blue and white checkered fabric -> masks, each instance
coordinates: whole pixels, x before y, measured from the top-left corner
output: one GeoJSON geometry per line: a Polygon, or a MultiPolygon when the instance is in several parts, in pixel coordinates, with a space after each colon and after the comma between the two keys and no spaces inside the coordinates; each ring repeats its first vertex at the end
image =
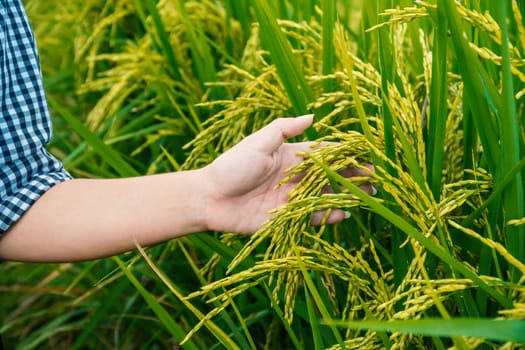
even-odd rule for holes
{"type": "Polygon", "coordinates": [[[40,67],[33,34],[20,0],[0,0],[0,144],[0,235],[8,230],[40,196],[52,186],[70,178],[60,162],[50,155],[45,148],[51,136],[51,128],[48,108],[43,89],[40,67]]]}

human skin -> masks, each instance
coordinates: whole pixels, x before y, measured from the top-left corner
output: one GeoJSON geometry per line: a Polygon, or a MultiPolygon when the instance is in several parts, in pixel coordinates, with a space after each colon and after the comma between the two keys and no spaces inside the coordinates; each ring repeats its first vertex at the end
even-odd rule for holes
{"type": "MultiPolygon", "coordinates": [[[[134,249],[137,245],[146,246],[169,240],[187,234],[212,230],[248,234],[256,232],[264,221],[270,218],[269,211],[288,202],[288,193],[296,183],[291,182],[278,186],[286,175],[285,170],[304,160],[298,153],[311,151],[311,143],[286,143],[287,139],[300,134],[311,125],[313,117],[309,115],[300,117],[278,119],[248,137],[219,157],[209,165],[200,169],[156,175],[117,179],[75,179],[58,184],[47,191],[0,239],[0,259],[33,262],[69,262],[87,260],[110,256],[134,249]]],[[[344,219],[344,211],[336,209],[331,212],[327,222],[334,223],[344,219]]],[[[314,213],[311,224],[318,225],[325,213],[314,213]]],[[[371,193],[371,188],[364,185],[363,190],[371,193]]]]}

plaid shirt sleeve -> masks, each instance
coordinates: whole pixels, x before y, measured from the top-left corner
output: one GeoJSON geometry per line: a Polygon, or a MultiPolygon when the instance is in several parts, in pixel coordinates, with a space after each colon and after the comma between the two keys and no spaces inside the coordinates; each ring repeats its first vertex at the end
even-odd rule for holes
{"type": "Polygon", "coordinates": [[[51,126],[48,108],[44,93],[38,56],[32,31],[20,0],[0,0],[0,170],[0,235],[8,230],[41,195],[54,185],[71,178],[60,162],[48,153],[45,148],[51,137],[51,126]]]}

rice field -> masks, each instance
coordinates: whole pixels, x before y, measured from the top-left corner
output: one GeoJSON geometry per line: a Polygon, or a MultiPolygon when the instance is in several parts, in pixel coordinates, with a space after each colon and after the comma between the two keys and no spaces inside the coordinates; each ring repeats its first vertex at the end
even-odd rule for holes
{"type": "Polygon", "coordinates": [[[0,265],[0,332],[8,349],[525,349],[525,32],[525,1],[453,0],[408,1],[306,0],[122,0],[24,1],[35,32],[55,128],[51,150],[75,177],[126,177],[202,167],[248,135],[276,118],[314,113],[315,122],[302,138],[329,144],[304,155],[305,161],[289,172],[307,174],[290,195],[290,201],[253,236],[239,236],[223,232],[204,232],[111,258],[75,264],[32,264],[4,263],[0,265]],[[314,211],[340,207],[352,215],[339,225],[309,226],[314,211]],[[379,192],[373,197],[358,190],[365,178],[341,176],[346,167],[364,167],[373,163],[372,182],[379,192]]]}

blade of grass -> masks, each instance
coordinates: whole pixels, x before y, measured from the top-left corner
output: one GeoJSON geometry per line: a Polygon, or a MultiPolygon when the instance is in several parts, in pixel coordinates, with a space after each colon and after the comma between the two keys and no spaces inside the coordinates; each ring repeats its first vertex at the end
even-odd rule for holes
{"type": "MultiPolygon", "coordinates": [[[[419,186],[421,191],[429,198],[431,198],[428,188],[426,180],[424,176],[413,148],[409,140],[405,134],[401,126],[397,117],[391,114],[391,120],[396,130],[399,130],[396,135],[397,135],[402,145],[402,150],[405,156],[408,169],[409,169],[411,174],[415,181],[419,186]]],[[[387,101],[386,104],[387,108],[390,108],[390,105],[387,101]]]]}
{"type": "Polygon", "coordinates": [[[510,341],[517,342],[525,342],[525,321],[521,320],[466,319],[456,319],[447,320],[439,319],[405,320],[393,321],[325,321],[326,323],[342,327],[404,333],[416,335],[448,337],[458,336],[473,337],[506,342],[510,341]]]}
{"type": "Polygon", "coordinates": [[[119,279],[116,287],[111,288],[110,293],[107,297],[101,299],[101,304],[97,308],[96,312],[90,318],[88,323],[82,328],[82,332],[80,334],[75,340],[74,344],[72,345],[71,350],[81,349],[85,346],[84,342],[89,335],[91,334],[98,324],[108,316],[108,310],[117,302],[117,298],[121,297],[121,294],[125,289],[128,285],[126,279],[119,279]]]}
{"type": "MultiPolygon", "coordinates": [[[[286,39],[279,26],[277,20],[268,3],[267,0],[251,0],[260,26],[260,32],[261,40],[270,53],[274,64],[296,114],[301,115],[308,114],[307,105],[315,100],[310,87],[307,83],[302,67],[294,55],[290,44],[286,39]]],[[[305,131],[306,136],[311,140],[317,139],[317,132],[311,127],[305,131]]]]}
{"type": "Polygon", "coordinates": [[[263,283],[262,285],[270,303],[272,308],[283,325],[295,348],[299,350],[304,348],[298,338],[290,324],[285,318],[283,312],[278,305],[278,303],[273,297],[273,295],[266,283],[263,283]]]}
{"type": "MultiPolygon", "coordinates": [[[[180,17],[184,24],[188,43],[192,56],[193,63],[195,64],[196,74],[198,78],[204,89],[206,83],[217,81],[217,74],[213,57],[211,53],[209,45],[201,28],[196,24],[190,20],[185,6],[185,1],[178,0],[174,2],[181,15],[180,17]]],[[[212,88],[211,93],[214,99],[219,100],[223,98],[223,90],[216,88],[212,88]]],[[[150,2],[155,0],[149,0],[150,2]]]]}
{"type": "MultiPolygon", "coordinates": [[[[332,74],[335,66],[334,32],[336,17],[336,0],[321,0],[322,18],[322,51],[322,72],[324,76],[332,74]]],[[[332,92],[334,88],[334,79],[328,79],[323,82],[323,89],[325,93],[332,92]]]]}
{"type": "MultiPolygon", "coordinates": [[[[518,125],[515,100],[513,88],[513,77],[511,71],[509,44],[509,37],[507,21],[507,0],[498,2],[499,12],[499,23],[501,28],[502,40],[501,51],[502,61],[501,65],[502,71],[502,86],[501,122],[502,130],[501,134],[502,140],[501,144],[502,164],[502,170],[503,174],[507,174],[520,159],[520,143],[519,141],[521,130],[518,125]]],[[[521,174],[516,174],[508,185],[503,191],[503,209],[505,213],[505,220],[519,219],[525,216],[525,196],[521,174]]],[[[507,248],[512,255],[522,262],[525,262],[525,226],[518,226],[510,225],[506,227],[507,244],[507,248]]],[[[520,279],[521,275],[516,269],[512,267],[510,272],[512,281],[516,282],[520,279]]]]}
{"type": "MultiPolygon", "coordinates": [[[[236,250],[210,235],[195,235],[190,238],[200,247],[210,249],[207,251],[211,253],[215,252],[222,256],[226,261],[232,261],[236,256],[238,252],[236,250]]],[[[243,269],[247,269],[255,264],[255,259],[249,255],[247,258],[239,263],[239,266],[243,269]]],[[[228,263],[225,263],[224,267],[228,269],[228,263]]]]}
{"type": "MultiPolygon", "coordinates": [[[[322,19],[321,17],[322,25],[322,75],[327,76],[334,72],[335,64],[334,36],[334,32],[336,20],[336,4],[335,0],[321,0],[322,19]]],[[[335,82],[333,78],[323,80],[323,92],[328,93],[333,91],[335,82]]],[[[334,107],[332,103],[330,103],[323,106],[323,107],[319,112],[322,117],[330,113],[334,107]]]]}
{"type": "Polygon", "coordinates": [[[442,175],[443,168],[444,146],[447,116],[447,99],[448,95],[447,78],[447,46],[448,30],[446,13],[444,5],[442,0],[439,0],[437,8],[437,21],[435,21],[434,41],[432,55],[432,78],[430,89],[430,97],[428,127],[427,156],[427,166],[430,188],[436,202],[440,201],[442,175]]]}
{"type": "MultiPolygon", "coordinates": [[[[381,76],[381,95],[382,113],[384,128],[384,139],[386,155],[395,165],[396,161],[396,147],[394,137],[394,125],[391,113],[386,102],[389,100],[388,91],[388,86],[389,82],[394,82],[395,70],[394,64],[395,60],[392,54],[392,44],[389,38],[389,27],[382,27],[377,32],[377,38],[379,54],[379,61],[381,76]]],[[[394,8],[392,0],[381,1],[377,0],[377,8],[375,15],[377,16],[371,24],[378,24],[379,20],[378,15],[388,8],[394,8]]],[[[387,163],[387,170],[392,176],[396,176],[397,172],[387,163]]]]}
{"type": "Polygon", "coordinates": [[[307,306],[307,310],[309,319],[309,324],[311,328],[311,332],[313,339],[313,344],[315,350],[325,349],[325,346],[323,342],[321,337],[321,333],[319,327],[319,321],[315,313],[310,296],[307,289],[305,287],[305,301],[307,306]]]}
{"type": "Polygon", "coordinates": [[[245,37],[249,37],[251,30],[251,26],[252,20],[249,9],[249,4],[245,1],[231,0],[227,0],[223,3],[225,3],[225,7],[227,11],[227,20],[231,21],[230,17],[240,22],[240,24],[245,37]]]}
{"type": "MultiPolygon", "coordinates": [[[[394,81],[395,71],[392,44],[389,37],[389,30],[391,29],[386,27],[378,29],[376,38],[379,52],[379,63],[381,75],[381,115],[383,120],[384,130],[384,143],[386,156],[395,164],[397,159],[394,132],[394,123],[393,116],[388,105],[388,83],[394,81]]],[[[411,252],[406,248],[401,247],[402,243],[401,234],[396,228],[393,228],[391,238],[395,285],[398,286],[402,284],[408,270],[408,263],[411,252]]],[[[393,8],[392,1],[382,1],[378,0],[363,7],[366,9],[366,18],[370,26],[378,24],[380,20],[379,14],[388,8],[393,8]]],[[[385,164],[382,160],[378,162],[379,157],[375,157],[374,163],[387,169],[388,173],[395,177],[397,176],[397,172],[389,163],[385,164]]],[[[358,98],[357,89],[352,86],[354,97],[358,98]]],[[[367,135],[365,130],[365,135],[370,142],[373,142],[371,135],[367,135]]],[[[362,126],[365,122],[360,115],[362,126]]],[[[393,208],[394,212],[399,208],[393,208]]],[[[389,195],[385,194],[388,200],[389,195]]]]}
{"type": "MultiPolygon", "coordinates": [[[[157,316],[162,325],[166,327],[176,340],[180,344],[187,334],[159,303],[154,296],[147,291],[132,273],[130,269],[124,263],[119,257],[113,257],[113,259],[118,265],[123,273],[125,274],[128,279],[142,296],[146,302],[157,316]]],[[[182,348],[187,349],[197,350],[198,348],[190,339],[182,345],[182,348]]]]}
{"type": "MultiPolygon", "coordinates": [[[[154,264],[141,246],[136,243],[136,246],[139,252],[150,267],[161,280],[168,288],[172,294],[176,296],[179,301],[200,320],[204,319],[206,316],[187,300],[184,297],[169,278],[154,264]]],[[[211,320],[207,320],[204,325],[227,349],[240,349],[233,341],[233,340],[226,335],[223,330],[219,327],[211,320]]],[[[191,341],[186,333],[181,343],[184,345],[191,341]]]]}
{"type": "Polygon", "coordinates": [[[103,160],[107,162],[119,175],[126,177],[137,176],[140,174],[115,151],[104,143],[100,138],[85,127],[81,122],[65,109],[56,102],[53,98],[49,98],[48,101],[50,105],[73,129],[80,136],[101,156],[103,160]]]}
{"type": "MultiPolygon", "coordinates": [[[[448,93],[447,76],[448,72],[447,55],[448,24],[446,11],[443,0],[437,1],[437,10],[432,17],[434,24],[434,36],[432,54],[432,72],[430,86],[429,113],[427,132],[427,154],[426,152],[427,179],[431,193],[436,203],[440,203],[444,161],[446,124],[448,115],[448,93]]],[[[430,274],[433,276],[435,270],[436,258],[430,255],[428,263],[430,267],[430,274]]],[[[447,241],[444,237],[441,225],[438,225],[438,231],[441,243],[444,247],[448,247],[447,241]]],[[[451,251],[447,248],[447,252],[451,251]]]]}
{"type": "MultiPolygon", "coordinates": [[[[368,142],[374,143],[374,139],[367,117],[358,89],[358,85],[354,75],[354,61],[350,51],[349,42],[345,36],[343,27],[339,24],[336,27],[336,43],[335,48],[337,53],[338,53],[341,64],[348,77],[350,83],[353,101],[354,101],[356,111],[364,134],[368,142]]],[[[379,165],[384,166],[384,162],[380,158],[373,155],[373,163],[379,165]]]]}
{"type": "MultiPolygon", "coordinates": [[[[153,0],[147,0],[145,4],[152,19],[157,33],[157,37],[154,36],[153,33],[150,34],[153,42],[155,45],[158,51],[164,53],[168,62],[173,77],[178,81],[183,81],[179,71],[179,66],[172,48],[166,31],[159,13],[157,9],[156,4],[153,0]],[[156,42],[158,37],[160,44],[156,42]]],[[[135,0],[134,3],[145,28],[147,28],[147,21],[146,14],[143,3],[143,0],[135,0]]]]}
{"type": "Polygon", "coordinates": [[[477,57],[470,48],[465,38],[466,34],[465,30],[461,24],[456,4],[454,0],[443,0],[445,7],[452,40],[455,50],[456,57],[464,85],[464,103],[468,104],[472,112],[473,120],[485,153],[490,172],[497,175],[499,154],[498,149],[498,135],[493,134],[498,130],[495,122],[489,111],[495,106],[500,106],[501,103],[491,80],[487,78],[486,74],[477,57]]]}
{"type": "Polygon", "coordinates": [[[518,174],[524,170],[525,166],[525,156],[516,165],[512,167],[501,181],[495,186],[490,195],[483,203],[462,222],[461,225],[467,227],[471,225],[475,219],[477,219],[485,209],[489,207],[493,202],[499,198],[501,194],[504,190],[515,177],[518,174]]]}
{"type": "MultiPolygon", "coordinates": [[[[240,326],[237,327],[238,331],[241,331],[245,327],[247,332],[248,330],[246,329],[252,325],[256,325],[260,322],[263,322],[262,319],[270,315],[271,315],[271,308],[267,308],[260,311],[259,311],[254,315],[250,316],[248,320],[243,322],[240,326]]],[[[233,336],[233,333],[229,333],[228,336],[233,336]]],[[[219,347],[222,344],[218,343],[219,347]]],[[[255,349],[257,349],[256,346],[255,349]]]]}
{"type": "MultiPolygon", "coordinates": [[[[303,262],[300,254],[296,246],[294,244],[293,249],[297,258],[297,263],[302,273],[305,282],[308,289],[309,289],[313,299],[322,317],[326,320],[331,320],[332,318],[314,283],[309,274],[303,262]]],[[[341,349],[345,348],[341,335],[338,330],[334,327],[329,325],[335,338],[341,349]]]]}
{"type": "MultiPolygon", "coordinates": [[[[244,349],[248,349],[249,348],[253,350],[256,350],[257,348],[252,337],[249,332],[246,320],[243,318],[236,304],[230,296],[229,293],[226,293],[227,296],[230,304],[236,316],[240,323],[240,327],[243,331],[249,343],[249,347],[248,344],[242,344],[242,348],[244,349]]],[[[233,334],[240,333],[238,329],[236,328],[234,329],[233,330],[233,334]]]]}
{"type": "MultiPolygon", "coordinates": [[[[239,319],[239,322],[241,322],[246,338],[242,336],[238,329],[233,320],[228,313],[224,311],[218,314],[223,318],[225,322],[231,330],[233,335],[238,342],[241,347],[246,349],[250,348],[254,348],[253,344],[254,344],[253,340],[246,328],[245,323],[242,317],[241,317],[233,300],[230,299],[230,303],[239,319]]],[[[182,240],[178,240],[178,244],[192,270],[197,278],[198,278],[201,285],[206,285],[207,283],[204,277],[193,261],[189,253],[183,244],[182,240]]],[[[220,306],[219,302],[215,302],[212,304],[216,307],[220,306]]],[[[216,293],[210,292],[210,297],[214,298],[216,293]]]]}
{"type": "Polygon", "coordinates": [[[30,349],[28,350],[37,349],[43,347],[47,340],[51,339],[54,336],[63,332],[66,333],[82,326],[82,320],[80,321],[74,322],[75,318],[80,318],[81,316],[86,310],[80,309],[76,309],[59,316],[55,318],[50,322],[46,324],[36,332],[29,335],[20,341],[17,345],[16,349],[30,349]]]}
{"type": "MultiPolygon", "coordinates": [[[[386,333],[382,331],[377,331],[376,333],[379,338],[383,344],[384,349],[391,349],[393,344],[392,343],[392,342],[386,333]]],[[[367,319],[375,320],[376,318],[372,312],[371,313],[370,309],[365,301],[361,296],[358,296],[358,300],[364,311],[367,319]]]]}
{"type": "MultiPolygon", "coordinates": [[[[425,293],[429,295],[433,300],[434,306],[439,313],[442,319],[447,320],[451,318],[449,313],[445,306],[433,287],[431,283],[431,279],[427,269],[428,264],[423,261],[420,250],[415,250],[415,257],[418,265],[419,265],[422,277],[423,282],[427,287],[425,293]]],[[[467,346],[463,338],[455,336],[453,336],[452,340],[455,346],[459,350],[467,350],[467,346]]],[[[454,299],[456,302],[458,309],[464,308],[463,304],[468,304],[461,299],[465,294],[464,292],[458,296],[454,295],[454,299]]],[[[472,298],[469,295],[468,302],[473,304],[472,298]]],[[[429,266],[434,270],[435,266],[434,264],[429,266]]]]}

